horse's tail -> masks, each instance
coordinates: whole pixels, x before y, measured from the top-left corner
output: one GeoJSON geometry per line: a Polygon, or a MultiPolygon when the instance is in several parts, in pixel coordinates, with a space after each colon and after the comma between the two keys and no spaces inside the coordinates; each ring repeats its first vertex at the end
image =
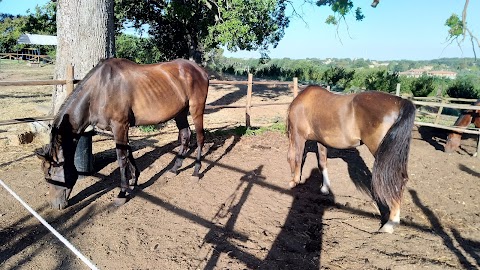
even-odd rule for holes
{"type": "Polygon", "coordinates": [[[372,189],[374,198],[386,205],[391,207],[393,203],[400,203],[404,187],[408,179],[407,167],[408,159],[416,108],[412,102],[408,100],[402,99],[400,111],[398,117],[386,134],[379,146],[375,155],[372,177],[372,189]]]}

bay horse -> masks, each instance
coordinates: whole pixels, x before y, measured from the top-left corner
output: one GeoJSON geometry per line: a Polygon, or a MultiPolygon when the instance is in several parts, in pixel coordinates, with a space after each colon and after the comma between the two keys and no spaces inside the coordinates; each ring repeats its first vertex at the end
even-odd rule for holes
{"type": "Polygon", "coordinates": [[[318,148],[318,165],[323,177],[321,192],[325,194],[329,194],[330,182],[327,170],[327,147],[342,149],[354,148],[364,143],[375,158],[372,175],[371,188],[375,200],[384,206],[388,206],[389,211],[384,217],[380,231],[392,233],[394,228],[400,221],[400,204],[405,185],[408,180],[407,165],[416,109],[412,102],[387,93],[376,91],[370,91],[345,95],[333,93],[319,86],[308,86],[293,100],[288,109],[287,126],[287,132],[289,139],[288,160],[293,178],[289,183],[292,188],[305,181],[301,179],[302,168],[306,153],[304,151],[306,141],[316,141],[318,148]]]}
{"type": "Polygon", "coordinates": [[[99,62],[76,87],[63,103],[53,121],[50,137],[50,143],[36,153],[41,160],[45,179],[49,183],[51,206],[56,209],[62,209],[67,206],[70,193],[78,178],[78,173],[74,164],[74,158],[76,142],[80,135],[90,126],[95,126],[100,129],[112,131],[116,147],[117,158],[120,171],[120,192],[115,200],[116,205],[125,204],[128,192],[136,185],[140,173],[135,163],[129,143],[128,130],[132,126],[159,124],[174,118],[179,131],[180,148],[174,164],[170,172],[176,174],[182,163],[188,149],[191,133],[187,117],[190,112],[195,127],[197,144],[197,153],[193,175],[198,177],[201,166],[201,153],[204,142],[203,117],[209,84],[208,75],[204,70],[191,61],[180,59],[164,63],[140,65],[125,59],[111,58],[99,62]],[[127,165],[132,178],[127,179],[127,165]]]}
{"type": "MultiPolygon", "coordinates": [[[[466,127],[472,123],[474,124],[476,128],[480,128],[480,110],[466,110],[458,117],[454,124],[455,127],[466,127]]],[[[446,143],[444,148],[445,152],[450,153],[456,151],[460,146],[461,142],[462,132],[451,132],[447,137],[446,143]]],[[[476,106],[480,106],[480,98],[472,105],[476,106]]]]}

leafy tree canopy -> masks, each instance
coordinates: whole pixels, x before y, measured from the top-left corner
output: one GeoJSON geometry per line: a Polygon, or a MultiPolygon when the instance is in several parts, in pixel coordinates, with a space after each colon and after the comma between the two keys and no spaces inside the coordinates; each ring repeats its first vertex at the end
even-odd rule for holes
{"type": "Polygon", "coordinates": [[[116,0],[116,12],[119,28],[130,21],[138,29],[148,24],[148,34],[153,38],[166,59],[181,57],[188,57],[199,61],[205,52],[223,45],[230,50],[266,50],[270,44],[275,47],[284,35],[284,31],[289,23],[289,19],[285,14],[286,0],[233,0],[229,1],[213,0],[166,0],[154,1],[116,0]]]}

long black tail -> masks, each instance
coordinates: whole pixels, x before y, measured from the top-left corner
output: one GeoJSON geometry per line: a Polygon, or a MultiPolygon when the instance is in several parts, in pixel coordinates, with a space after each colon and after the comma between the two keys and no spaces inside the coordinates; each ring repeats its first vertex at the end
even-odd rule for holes
{"type": "Polygon", "coordinates": [[[372,175],[372,187],[374,198],[386,205],[391,207],[393,203],[400,203],[404,187],[408,179],[407,166],[411,140],[416,110],[415,106],[411,101],[403,99],[399,115],[396,121],[391,127],[383,139],[375,155],[375,160],[372,175]]]}

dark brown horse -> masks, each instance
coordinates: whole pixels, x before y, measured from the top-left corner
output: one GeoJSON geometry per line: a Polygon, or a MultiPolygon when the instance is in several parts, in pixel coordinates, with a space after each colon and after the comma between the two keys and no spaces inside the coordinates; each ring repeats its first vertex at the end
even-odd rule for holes
{"type": "Polygon", "coordinates": [[[193,176],[199,176],[201,153],[204,142],[203,118],[209,83],[207,72],[188,60],[177,60],[160,64],[140,65],[125,59],[110,59],[102,61],[88,73],[62,105],[53,122],[50,144],[36,154],[42,159],[42,168],[50,188],[51,203],[53,208],[62,209],[67,206],[70,193],[78,177],[74,163],[75,145],[78,138],[89,126],[95,126],[101,129],[113,131],[121,179],[121,190],[115,202],[119,205],[125,203],[129,188],[136,185],[139,173],[129,146],[128,131],[130,126],[157,124],[174,118],[179,131],[179,140],[181,144],[175,165],[169,170],[176,174],[187,152],[191,133],[187,117],[190,111],[195,127],[197,143],[197,156],[193,176]],[[127,165],[131,178],[127,179],[127,165]]]}
{"type": "MultiPolygon", "coordinates": [[[[472,123],[474,124],[476,128],[480,128],[480,110],[467,110],[459,116],[454,124],[455,127],[466,127],[472,123]]],[[[452,152],[457,151],[460,146],[461,142],[462,132],[451,132],[447,137],[447,141],[445,147],[445,152],[449,153],[452,152]]],[[[472,105],[476,106],[480,106],[480,98],[472,105]]]]}
{"type": "Polygon", "coordinates": [[[289,147],[288,158],[293,178],[290,183],[291,188],[302,182],[301,171],[305,155],[304,150],[306,141],[316,141],[318,146],[318,165],[322,172],[323,180],[322,193],[328,194],[330,182],[327,171],[327,147],[342,149],[357,147],[362,144],[366,145],[375,158],[372,175],[372,181],[371,188],[376,201],[389,208],[388,220],[385,219],[380,231],[393,233],[393,227],[400,222],[400,207],[403,190],[408,179],[407,166],[411,139],[411,135],[416,109],[412,102],[390,94],[374,91],[345,95],[336,94],[317,86],[309,86],[294,99],[288,110],[287,129],[289,137],[289,147]]]}

